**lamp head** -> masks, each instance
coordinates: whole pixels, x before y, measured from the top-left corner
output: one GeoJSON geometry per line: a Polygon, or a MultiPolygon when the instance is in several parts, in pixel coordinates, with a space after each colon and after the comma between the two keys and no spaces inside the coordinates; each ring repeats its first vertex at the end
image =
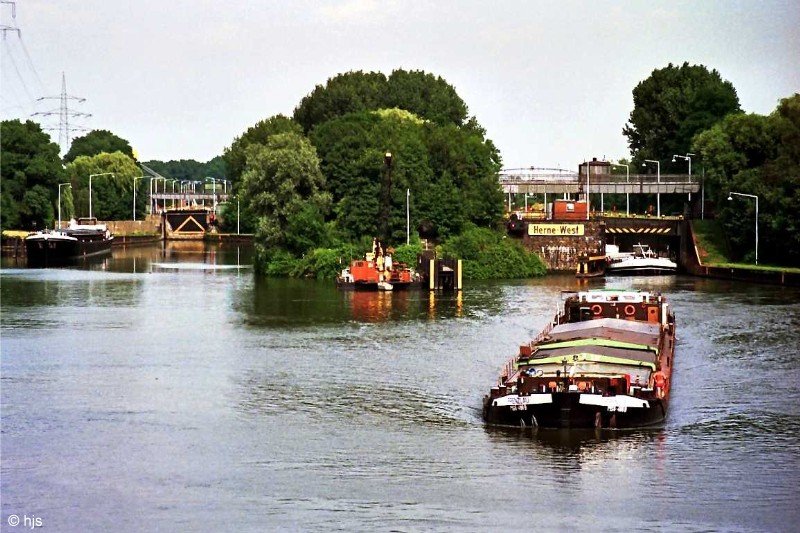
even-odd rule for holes
{"type": "Polygon", "coordinates": [[[729,193],[729,197],[728,195],[727,200],[732,201],[733,199],[731,195],[729,193]]]}
{"type": "Polygon", "coordinates": [[[642,165],[642,167],[646,167],[646,163],[642,163],[641,167],[642,165]]]}
{"type": "Polygon", "coordinates": [[[676,158],[674,155],[671,161],[671,162],[675,163],[676,162],[676,158]]]}

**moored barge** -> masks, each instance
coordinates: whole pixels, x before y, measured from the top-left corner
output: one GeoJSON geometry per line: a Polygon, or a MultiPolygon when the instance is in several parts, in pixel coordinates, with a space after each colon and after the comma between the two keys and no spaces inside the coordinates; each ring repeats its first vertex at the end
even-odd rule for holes
{"type": "Polygon", "coordinates": [[[66,229],[42,231],[29,234],[25,240],[28,267],[43,267],[63,265],[85,258],[110,254],[114,237],[107,228],[106,224],[98,224],[95,218],[83,218],[76,221],[72,220],[66,229]]]}
{"type": "Polygon", "coordinates": [[[521,346],[519,352],[507,362],[496,385],[483,400],[483,417],[490,424],[555,428],[627,428],[657,425],[663,422],[667,414],[675,346],[675,318],[666,299],[660,293],[637,291],[598,290],[566,294],[563,308],[539,336],[529,343],[521,346]]]}

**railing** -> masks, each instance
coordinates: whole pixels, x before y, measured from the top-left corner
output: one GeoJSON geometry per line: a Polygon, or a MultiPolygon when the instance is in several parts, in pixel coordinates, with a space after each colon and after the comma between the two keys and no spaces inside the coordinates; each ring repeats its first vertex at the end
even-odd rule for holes
{"type": "MultiPolygon", "coordinates": [[[[697,177],[686,174],[663,174],[659,176],[651,174],[635,174],[628,177],[624,175],[601,175],[589,177],[589,185],[632,183],[697,183],[697,177]]],[[[500,173],[498,178],[501,185],[536,183],[552,183],[579,184],[587,182],[585,177],[574,174],[507,174],[500,173]]]]}

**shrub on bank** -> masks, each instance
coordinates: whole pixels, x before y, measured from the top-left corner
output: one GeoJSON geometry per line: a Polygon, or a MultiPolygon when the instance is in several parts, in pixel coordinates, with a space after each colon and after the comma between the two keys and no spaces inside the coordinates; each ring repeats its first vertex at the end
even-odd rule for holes
{"type": "Polygon", "coordinates": [[[546,267],[537,255],[528,251],[517,241],[508,238],[502,233],[482,228],[472,227],[443,244],[440,250],[445,255],[463,259],[463,270],[465,278],[478,280],[493,279],[505,279],[526,278],[540,276],[546,274],[546,267]]]}
{"type": "MultiPolygon", "coordinates": [[[[464,278],[476,280],[526,278],[544,275],[547,269],[537,255],[529,252],[518,242],[497,231],[474,227],[440,245],[438,255],[463,259],[464,278]]],[[[302,257],[296,257],[284,249],[258,252],[256,256],[257,269],[268,276],[281,277],[332,279],[355,258],[360,257],[371,248],[371,239],[364,239],[357,244],[343,244],[333,248],[314,248],[302,257]]],[[[393,254],[394,263],[402,262],[412,266],[416,264],[417,256],[422,250],[420,242],[396,247],[393,254]]]]}
{"type": "Polygon", "coordinates": [[[336,248],[317,248],[310,251],[302,257],[296,257],[286,250],[280,249],[274,250],[270,253],[257,254],[257,262],[260,263],[258,270],[268,276],[273,277],[311,278],[322,279],[334,279],[343,268],[349,265],[351,259],[357,255],[354,245],[343,245],[336,248]]]}

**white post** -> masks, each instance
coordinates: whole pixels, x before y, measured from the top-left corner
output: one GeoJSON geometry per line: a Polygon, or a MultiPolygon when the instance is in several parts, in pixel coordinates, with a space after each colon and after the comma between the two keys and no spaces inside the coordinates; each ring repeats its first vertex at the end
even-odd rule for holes
{"type": "Polygon", "coordinates": [[[744,197],[755,198],[755,264],[758,265],[758,252],[759,234],[758,229],[759,207],[759,196],[745,193],[729,192],[728,200],[732,200],[732,196],[735,195],[744,197]]]}
{"type": "Polygon", "coordinates": [[[411,188],[407,189],[407,223],[407,245],[411,244],[410,243],[410,189],[411,188]]]}
{"type": "Polygon", "coordinates": [[[704,202],[705,204],[704,197],[704,167],[702,168],[701,187],[701,220],[704,220],[704,202]]]}
{"type": "Polygon", "coordinates": [[[589,181],[590,165],[588,159],[586,161],[586,196],[587,210],[586,219],[588,222],[589,218],[590,205],[589,196],[589,181]]]}
{"type": "Polygon", "coordinates": [[[237,195],[237,235],[241,234],[240,233],[240,201],[237,195]]]}
{"type": "MultiPolygon", "coordinates": [[[[690,185],[691,183],[692,169],[691,156],[696,155],[692,153],[688,153],[684,156],[675,154],[672,160],[673,164],[676,160],[678,158],[688,161],[688,180],[690,185]]],[[[688,199],[691,203],[691,190],[688,194],[688,199]]]]}
{"type": "Polygon", "coordinates": [[[213,177],[208,176],[207,179],[211,179],[212,181],[213,193],[212,201],[213,200],[212,204],[213,206],[213,211],[216,215],[216,208],[217,204],[216,197],[216,179],[213,177]]]}
{"type": "MultiPolygon", "coordinates": [[[[626,167],[626,185],[626,190],[628,186],[629,188],[629,165],[625,164],[627,165],[623,165],[626,167]]],[[[629,192],[626,192],[626,216],[629,216],[629,192]]]]}
{"type": "Polygon", "coordinates": [[[660,219],[660,162],[656,160],[651,160],[645,159],[643,165],[645,167],[647,162],[656,163],[657,165],[657,215],[660,219]]]}

